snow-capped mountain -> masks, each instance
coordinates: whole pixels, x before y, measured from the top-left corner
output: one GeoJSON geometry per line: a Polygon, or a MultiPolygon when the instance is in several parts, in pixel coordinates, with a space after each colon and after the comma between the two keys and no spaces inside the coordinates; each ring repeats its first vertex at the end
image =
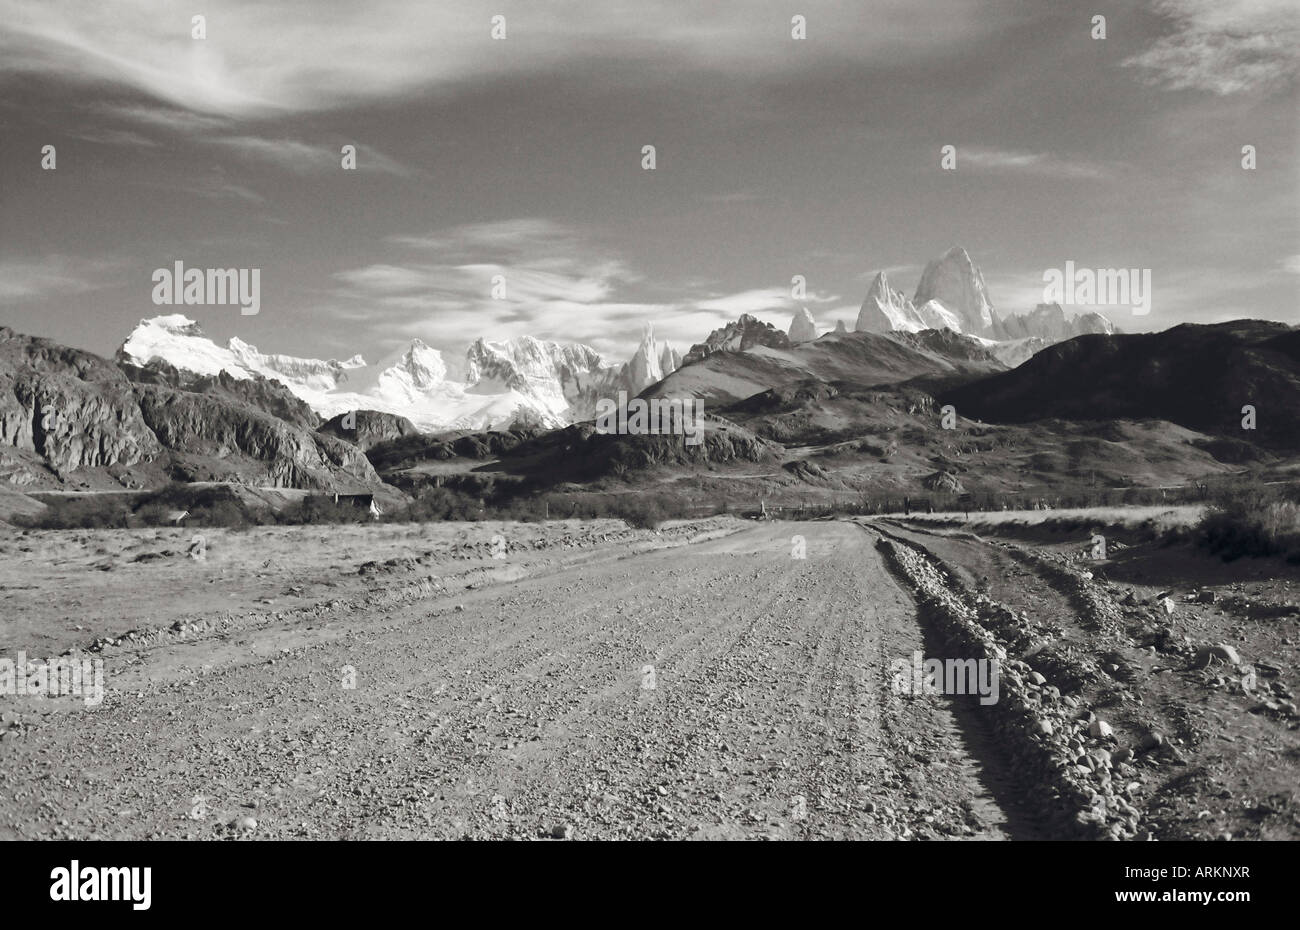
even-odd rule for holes
{"type": "Polygon", "coordinates": [[[558,427],[593,416],[598,397],[615,395],[620,388],[634,395],[679,367],[682,359],[671,347],[655,339],[649,325],[634,357],[622,366],[607,363],[597,351],[585,345],[545,342],[527,336],[504,341],[475,340],[466,352],[464,380],[452,379],[442,353],[417,338],[384,365],[368,366],[359,354],[344,362],[265,354],[235,337],[222,347],[204,335],[196,323],[179,313],[142,320],[117,352],[119,360],[143,367],[162,362],[192,375],[214,375],[224,370],[239,380],[262,376],[282,383],[324,418],[354,410],[374,410],[406,417],[423,431],[501,429],[516,426],[558,427]]]}
{"type": "Polygon", "coordinates": [[[652,324],[647,323],[644,328],[641,342],[631,358],[620,371],[618,377],[630,396],[634,396],[647,387],[662,380],[665,375],[662,364],[665,346],[661,347],[654,335],[652,324]]]}
{"type": "Polygon", "coordinates": [[[993,337],[997,321],[982,275],[964,248],[954,247],[942,256],[929,262],[923,272],[912,301],[925,318],[927,306],[934,315],[949,313],[955,316],[961,328],[957,330],[968,335],[993,337]]]}
{"type": "Polygon", "coordinates": [[[919,332],[923,330],[948,328],[958,332],[966,332],[966,325],[958,314],[952,311],[936,298],[929,299],[919,307],[899,291],[891,287],[885,272],[881,271],[876,276],[868,290],[855,325],[855,331],[876,333],[894,331],[919,332]]]}
{"type": "Polygon", "coordinates": [[[199,375],[215,375],[224,370],[238,379],[247,379],[259,375],[314,393],[331,391],[348,380],[350,372],[365,368],[366,362],[359,354],[344,362],[263,354],[253,346],[233,337],[225,348],[218,345],[204,335],[196,323],[182,314],[173,314],[142,320],[119,349],[118,358],[143,366],[151,359],[163,360],[180,370],[199,375]]]}
{"type": "Polygon", "coordinates": [[[1038,304],[1034,310],[1026,314],[1009,316],[1000,320],[998,337],[1007,340],[1037,337],[1054,342],[1089,333],[1114,334],[1115,326],[1104,316],[1095,312],[1088,312],[1067,317],[1059,303],[1038,304]]]}
{"type": "Polygon", "coordinates": [[[1058,304],[1041,304],[1031,313],[1001,317],[995,311],[981,273],[964,248],[955,247],[927,264],[912,300],[891,286],[884,271],[878,272],[869,287],[854,328],[858,332],[916,331],[946,328],[977,339],[1005,364],[1015,367],[1046,346],[1086,333],[1114,333],[1114,325],[1099,313],[1086,313],[1068,317],[1058,304]]]}

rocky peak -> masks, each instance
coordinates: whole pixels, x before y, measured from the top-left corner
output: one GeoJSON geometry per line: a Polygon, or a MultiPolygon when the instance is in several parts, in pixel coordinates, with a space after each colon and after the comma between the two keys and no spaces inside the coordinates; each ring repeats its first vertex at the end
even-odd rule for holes
{"type": "Polygon", "coordinates": [[[1050,344],[1088,333],[1111,333],[1115,331],[1113,324],[1103,315],[1093,312],[1068,316],[1058,303],[1040,303],[1029,314],[1009,315],[998,321],[996,337],[1005,340],[1038,339],[1050,344]]]}
{"type": "Polygon", "coordinates": [[[790,343],[801,343],[815,340],[818,336],[816,322],[805,306],[793,316],[788,332],[790,343]]]}
{"type": "Polygon", "coordinates": [[[892,288],[884,271],[880,271],[874,278],[861,307],[855,326],[855,331],[864,332],[918,331],[924,327],[911,302],[900,292],[892,288]]]}
{"type": "Polygon", "coordinates": [[[735,321],[710,333],[705,342],[692,346],[682,364],[690,364],[718,351],[744,351],[757,345],[787,350],[791,345],[789,337],[768,323],[760,321],[750,314],[743,314],[735,321]]]}
{"type": "Polygon", "coordinates": [[[989,336],[993,334],[997,320],[981,273],[963,247],[952,247],[943,256],[928,263],[922,275],[912,302],[919,307],[930,301],[937,301],[960,320],[962,332],[973,335],[989,336]]]}
{"type": "Polygon", "coordinates": [[[681,367],[681,357],[676,351],[666,344],[660,358],[660,365],[662,372],[665,377],[681,367]]]}
{"type": "Polygon", "coordinates": [[[632,357],[624,366],[621,373],[621,379],[627,386],[629,393],[636,394],[653,384],[663,380],[664,374],[661,364],[662,353],[655,338],[652,323],[645,323],[641,341],[632,357]]]}

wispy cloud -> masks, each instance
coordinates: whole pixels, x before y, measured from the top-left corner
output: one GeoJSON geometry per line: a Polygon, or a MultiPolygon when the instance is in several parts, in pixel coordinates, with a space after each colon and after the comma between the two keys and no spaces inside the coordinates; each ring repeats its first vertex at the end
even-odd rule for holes
{"type": "Polygon", "coordinates": [[[701,299],[682,299],[683,287],[669,300],[658,299],[640,274],[611,250],[598,244],[590,233],[559,223],[530,217],[453,227],[424,234],[392,236],[389,243],[411,252],[411,260],[378,263],[335,273],[336,288],[327,301],[343,318],[357,320],[383,319],[381,338],[417,336],[440,348],[457,349],[479,333],[490,332],[499,338],[524,335],[564,342],[584,342],[616,360],[627,356],[646,322],[653,322],[657,334],[684,349],[742,313],[753,313],[783,328],[798,305],[827,305],[838,298],[814,293],[797,305],[781,288],[755,289],[733,294],[715,293],[701,299]]]}
{"type": "Polygon", "coordinates": [[[127,130],[106,129],[102,130],[86,130],[74,132],[74,136],[82,140],[100,144],[131,147],[153,148],[158,146],[157,142],[139,133],[127,130]]]}
{"type": "Polygon", "coordinates": [[[127,105],[114,104],[97,108],[96,113],[107,118],[180,134],[189,134],[225,129],[231,124],[224,118],[190,112],[186,110],[165,106],[127,105]]]}
{"type": "MultiPolygon", "coordinates": [[[[0,70],[37,74],[105,86],[125,86],[182,109],[207,114],[270,116],[286,112],[329,109],[497,76],[535,73],[585,59],[652,60],[685,68],[727,65],[751,75],[778,75],[809,66],[809,57],[793,53],[790,38],[792,8],[776,0],[701,4],[693,0],[550,0],[545,4],[501,4],[493,0],[440,4],[419,0],[374,0],[363,5],[339,0],[230,1],[206,10],[207,38],[191,38],[190,8],[160,7],[154,0],[118,0],[111,4],[89,4],[66,0],[0,0],[0,18],[8,27],[0,37],[0,70]],[[490,34],[492,16],[506,14],[506,40],[494,41],[490,34]]],[[[806,16],[816,61],[843,59],[874,63],[908,61],[978,39],[994,30],[994,19],[965,0],[875,0],[870,5],[831,0],[804,0],[796,11],[806,16]]]]}
{"type": "Polygon", "coordinates": [[[108,260],[91,260],[61,255],[52,255],[38,260],[0,260],[0,303],[10,303],[83,293],[115,285],[114,273],[123,266],[120,262],[108,260]]]}
{"type": "MultiPolygon", "coordinates": [[[[336,147],[290,139],[275,139],[249,135],[213,138],[213,144],[227,148],[250,160],[272,165],[283,170],[304,174],[340,170],[343,156],[341,145],[336,147]]],[[[389,174],[404,177],[410,176],[412,172],[394,160],[372,148],[354,143],[356,149],[356,170],[389,174]]]]}
{"type": "Polygon", "coordinates": [[[514,260],[544,261],[563,260],[577,252],[591,253],[592,247],[589,236],[565,224],[537,217],[521,217],[505,220],[461,225],[418,235],[394,235],[385,240],[391,244],[440,256],[446,261],[488,260],[502,262],[514,260]]]}
{"type": "Polygon", "coordinates": [[[1047,153],[999,149],[976,146],[957,146],[957,171],[973,168],[977,171],[992,173],[1015,174],[1074,179],[1099,179],[1108,177],[1112,171],[1104,166],[1047,153]]]}
{"type": "Polygon", "coordinates": [[[1150,48],[1125,60],[1123,65],[1141,69],[1150,83],[1176,90],[1205,90],[1222,96],[1249,91],[1273,91],[1292,85],[1300,69],[1300,17],[1294,0],[1155,0],[1154,9],[1172,20],[1172,32],[1158,39],[1150,48]]]}
{"type": "Polygon", "coordinates": [[[451,227],[420,234],[393,235],[387,242],[408,255],[397,260],[342,271],[333,275],[337,285],[328,302],[349,317],[360,306],[366,319],[384,319],[382,337],[419,337],[440,348],[460,347],[481,332],[490,332],[499,338],[528,334],[546,340],[587,342],[603,352],[615,352],[638,332],[642,322],[653,319],[657,322],[668,307],[649,301],[630,299],[623,293],[639,279],[614,253],[592,242],[586,233],[560,223],[530,217],[451,227]]]}
{"type": "Polygon", "coordinates": [[[753,289],[738,293],[716,297],[699,301],[696,305],[700,310],[719,311],[724,317],[733,319],[743,313],[754,315],[766,313],[770,314],[790,312],[796,307],[796,302],[792,300],[787,290],[776,288],[753,289]]]}

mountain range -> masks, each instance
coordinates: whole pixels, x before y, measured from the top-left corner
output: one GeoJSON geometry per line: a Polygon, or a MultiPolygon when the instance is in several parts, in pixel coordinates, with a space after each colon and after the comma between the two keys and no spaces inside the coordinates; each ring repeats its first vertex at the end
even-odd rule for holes
{"type": "Polygon", "coordinates": [[[341,491],[363,488],[397,496],[455,479],[476,493],[509,478],[542,488],[555,481],[587,481],[659,468],[691,474],[766,462],[770,487],[893,488],[977,482],[1012,489],[1078,475],[1084,463],[1109,481],[1168,481],[1287,457],[1300,450],[1300,331],[1282,324],[1242,321],[1129,336],[1095,313],[1068,318],[1058,305],[1041,305],[1026,315],[1000,315],[989,300],[982,277],[963,250],[952,250],[925,269],[915,296],[907,300],[878,273],[851,332],[842,324],[823,334],[806,308],[796,314],[788,333],[748,313],[712,332],[682,357],[656,337],[650,322],[628,361],[613,365],[588,346],[532,339],[474,340],[452,369],[440,351],[416,339],[385,364],[370,366],[359,354],[341,362],[266,353],[236,337],[220,346],[179,313],[141,321],[111,360],[0,327],[0,484],[28,491],[142,489],[173,481],[341,491]],[[668,436],[602,436],[591,428],[596,401],[622,392],[643,398],[703,398],[707,410],[705,443],[684,453],[668,436]],[[964,426],[950,432],[934,425],[941,404],[953,404],[964,426]],[[1038,345],[1031,359],[1011,368],[1004,355],[1038,345]]]}
{"type": "MultiPolygon", "coordinates": [[[[663,381],[680,368],[698,363],[717,353],[748,353],[763,349],[782,351],[845,332],[842,323],[833,333],[821,334],[808,308],[799,309],[786,333],[748,313],[716,330],[682,356],[654,336],[653,321],[646,321],[640,345],[624,364],[611,364],[588,345],[537,340],[529,336],[496,341],[479,337],[456,367],[464,376],[453,378],[441,351],[416,338],[388,362],[371,367],[359,354],[343,362],[265,353],[235,337],[222,347],[205,336],[194,321],[179,313],[142,320],[119,347],[116,360],[139,370],[174,368],[180,380],[224,374],[239,381],[261,377],[279,382],[323,419],[364,409],[403,418],[420,430],[430,432],[538,427],[555,428],[593,417],[596,400],[626,391],[631,397],[663,381]]],[[[1059,305],[1041,305],[1026,315],[1001,317],[994,309],[981,273],[964,248],[956,247],[927,263],[911,300],[893,287],[883,270],[872,279],[853,329],[859,333],[914,333],[943,329],[969,337],[987,349],[990,357],[1012,368],[1048,346],[1083,333],[1114,333],[1112,323],[1096,312],[1067,317],[1059,305]]]]}
{"type": "MultiPolygon", "coordinates": [[[[1040,304],[1028,314],[1001,316],[994,310],[982,274],[965,249],[956,246],[927,264],[911,299],[892,286],[885,270],[877,272],[868,288],[854,327],[854,332],[916,332],[946,329],[974,338],[989,348],[993,357],[1013,368],[1047,346],[1082,334],[1116,332],[1114,325],[1100,313],[1090,312],[1067,317],[1059,304],[1040,304]]],[[[806,341],[812,320],[806,308],[791,321],[791,341],[806,341]]]]}
{"type": "Polygon", "coordinates": [[[470,345],[463,361],[464,379],[452,379],[441,352],[416,338],[389,365],[369,366],[359,354],[343,362],[267,354],[235,337],[222,347],[207,337],[195,322],[179,313],[141,320],[116,353],[118,362],[142,370],[173,369],[185,380],[224,373],[237,381],[264,378],[279,382],[323,418],[364,409],[406,418],[422,431],[477,430],[532,426],[553,428],[593,416],[597,399],[624,390],[633,396],[670,373],[682,362],[677,352],[654,336],[652,324],[646,324],[641,342],[627,363],[612,366],[590,346],[541,341],[529,336],[499,341],[479,339],[470,345]]]}

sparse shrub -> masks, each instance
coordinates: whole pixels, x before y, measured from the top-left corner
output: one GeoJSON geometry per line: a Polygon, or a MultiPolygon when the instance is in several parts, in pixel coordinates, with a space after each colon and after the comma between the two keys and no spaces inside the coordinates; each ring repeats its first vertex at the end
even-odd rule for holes
{"type": "Polygon", "coordinates": [[[631,527],[641,529],[654,529],[667,518],[664,508],[657,499],[648,496],[636,495],[621,495],[623,499],[615,505],[613,515],[622,519],[631,527]]]}
{"type": "Polygon", "coordinates": [[[335,503],[332,499],[320,497],[309,496],[290,505],[279,512],[277,516],[279,522],[283,524],[327,524],[356,523],[370,520],[370,515],[366,509],[354,506],[350,503],[335,503]]]}
{"type": "Polygon", "coordinates": [[[32,529],[82,529],[123,528],[128,526],[128,515],[130,511],[130,500],[124,495],[98,495],[51,500],[44,511],[30,515],[15,515],[11,519],[16,526],[32,529]]]}
{"type": "Polygon", "coordinates": [[[398,511],[391,515],[392,519],[410,522],[472,521],[481,520],[488,516],[481,507],[478,499],[460,491],[443,487],[433,487],[425,490],[403,510],[398,511]]]}
{"type": "Polygon", "coordinates": [[[184,525],[189,526],[193,525],[235,528],[242,528],[262,522],[249,513],[246,509],[236,502],[227,500],[218,500],[209,505],[197,505],[184,520],[184,525]]]}
{"type": "Polygon", "coordinates": [[[1210,552],[1219,555],[1227,562],[1242,557],[1286,556],[1289,562],[1300,555],[1300,503],[1282,493],[1266,487],[1231,488],[1219,493],[1204,515],[1197,528],[1202,542],[1210,552]]]}

